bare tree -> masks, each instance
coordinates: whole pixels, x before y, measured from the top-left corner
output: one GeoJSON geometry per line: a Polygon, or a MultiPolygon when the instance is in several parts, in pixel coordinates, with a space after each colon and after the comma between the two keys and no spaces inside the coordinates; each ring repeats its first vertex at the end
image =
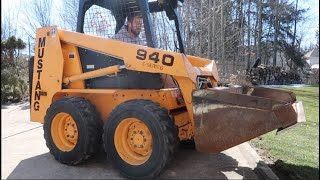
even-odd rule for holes
{"type": "MultiPolygon", "coordinates": [[[[213,29],[212,29],[213,19],[212,17],[209,17],[208,26],[208,45],[207,58],[212,59],[212,54],[211,56],[212,52],[211,54],[212,44],[213,39],[212,37],[212,33],[211,33],[213,29]]],[[[213,11],[211,7],[212,7],[212,0],[209,0],[209,5],[210,9],[208,10],[209,12],[207,13],[212,14],[212,10],[213,11]]]]}
{"type": "Polygon", "coordinates": [[[275,28],[274,32],[273,47],[273,66],[276,66],[277,51],[278,41],[279,27],[278,12],[279,4],[279,0],[273,0],[273,14],[274,20],[273,18],[274,24],[274,30],[275,28]]]}
{"type": "Polygon", "coordinates": [[[52,0],[34,0],[30,2],[26,2],[29,4],[23,4],[24,9],[22,9],[23,12],[25,16],[25,19],[21,22],[21,26],[22,26],[26,34],[33,39],[35,39],[36,31],[37,28],[44,27],[52,25],[52,18],[51,16],[53,12],[52,13],[53,5],[52,0]]]}
{"type": "Polygon", "coordinates": [[[243,11],[243,4],[244,4],[243,0],[238,0],[237,3],[237,11],[239,14],[238,18],[239,26],[238,25],[239,33],[238,54],[236,55],[241,56],[238,59],[240,64],[244,62],[244,51],[245,47],[244,36],[245,32],[244,31],[244,21],[245,17],[243,11]]]}
{"type": "Polygon", "coordinates": [[[198,52],[198,56],[201,56],[202,54],[203,36],[203,29],[204,27],[202,26],[202,22],[205,17],[204,16],[204,4],[203,0],[200,0],[200,21],[201,19],[199,26],[199,41],[198,52]]]}
{"type": "MultiPolygon", "coordinates": [[[[211,23],[212,25],[209,24],[209,26],[212,26],[212,31],[208,32],[211,34],[212,34],[212,40],[211,38],[212,42],[213,40],[211,49],[208,50],[211,51],[211,57],[210,57],[212,60],[215,56],[215,50],[216,48],[215,43],[216,45],[215,40],[216,28],[215,23],[216,25],[215,20],[216,4],[216,0],[213,0],[212,11],[211,17],[212,19],[211,23]]],[[[211,6],[210,7],[211,9],[211,6]]]]}
{"type": "Polygon", "coordinates": [[[222,46],[221,58],[223,69],[223,73],[222,71],[223,77],[224,77],[226,73],[226,67],[225,50],[225,46],[224,42],[225,38],[225,16],[224,18],[225,14],[224,10],[225,6],[224,8],[224,3],[223,1],[225,0],[221,0],[221,44],[222,42],[221,46],[222,46]]]}
{"type": "Polygon", "coordinates": [[[262,8],[263,10],[262,3],[263,3],[262,0],[258,0],[258,4],[257,6],[258,10],[256,11],[258,11],[258,15],[257,20],[258,18],[258,24],[257,39],[257,58],[260,59],[261,59],[261,48],[262,32],[262,8]]]}
{"type": "Polygon", "coordinates": [[[1,23],[1,39],[2,41],[5,40],[11,36],[15,36],[16,34],[16,28],[14,24],[11,22],[13,21],[10,15],[9,15],[4,18],[4,19],[1,23]]]}
{"type": "Polygon", "coordinates": [[[63,1],[63,6],[59,14],[63,24],[65,28],[69,29],[73,31],[77,30],[76,29],[77,24],[77,20],[79,9],[79,0],[66,0],[68,1],[63,1]]]}
{"type": "Polygon", "coordinates": [[[249,0],[248,5],[247,15],[248,19],[247,26],[247,69],[251,68],[250,67],[250,63],[251,51],[250,45],[251,47],[251,34],[250,36],[251,30],[251,13],[250,15],[251,11],[251,0],[249,0]]]}
{"type": "MultiPolygon", "coordinates": [[[[294,48],[296,37],[296,33],[297,19],[297,17],[299,16],[295,15],[294,22],[294,33],[293,38],[292,45],[294,48]]],[[[298,6],[298,0],[296,0],[295,14],[296,14],[298,6]]]]}

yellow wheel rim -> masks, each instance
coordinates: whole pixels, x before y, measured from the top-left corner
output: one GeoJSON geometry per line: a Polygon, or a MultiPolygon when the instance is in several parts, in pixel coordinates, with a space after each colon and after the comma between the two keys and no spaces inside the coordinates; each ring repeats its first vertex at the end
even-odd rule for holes
{"type": "Polygon", "coordinates": [[[51,127],[51,135],[55,144],[61,151],[68,152],[72,150],[76,145],[78,140],[78,129],[76,123],[72,117],[69,114],[62,112],[56,115],[53,120],[51,127]]]}
{"type": "Polygon", "coordinates": [[[152,135],[149,130],[147,126],[141,121],[135,118],[127,118],[122,121],[117,127],[115,133],[114,140],[116,149],[119,155],[123,160],[129,164],[134,165],[140,165],[146,162],[149,158],[152,152],[152,135]]]}

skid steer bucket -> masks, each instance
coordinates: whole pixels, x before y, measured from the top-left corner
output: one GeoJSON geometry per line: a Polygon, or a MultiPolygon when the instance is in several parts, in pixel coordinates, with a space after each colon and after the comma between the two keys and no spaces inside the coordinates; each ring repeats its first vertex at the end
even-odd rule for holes
{"type": "Polygon", "coordinates": [[[294,93],[287,91],[270,89],[259,87],[247,87],[219,88],[202,89],[193,91],[193,108],[195,128],[195,133],[194,140],[198,151],[203,152],[219,152],[240,144],[249,140],[276,129],[280,131],[301,123],[305,122],[304,110],[301,102],[297,102],[294,93]]]}

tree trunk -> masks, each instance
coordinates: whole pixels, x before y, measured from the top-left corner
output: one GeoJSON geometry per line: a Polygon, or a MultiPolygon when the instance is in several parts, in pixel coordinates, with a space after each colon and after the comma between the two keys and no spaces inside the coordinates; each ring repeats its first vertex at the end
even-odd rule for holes
{"type": "Polygon", "coordinates": [[[248,24],[247,41],[247,69],[250,69],[250,62],[251,50],[250,45],[251,47],[250,39],[251,41],[251,34],[250,36],[251,27],[250,29],[251,24],[250,19],[251,21],[250,17],[251,17],[250,13],[251,5],[251,0],[249,0],[248,8],[247,12],[248,18],[248,22],[247,26],[248,24]]]}
{"type": "Polygon", "coordinates": [[[198,56],[201,56],[202,58],[202,52],[203,36],[203,26],[202,21],[204,17],[203,16],[203,0],[201,0],[200,3],[201,3],[200,6],[201,7],[200,10],[200,21],[198,21],[200,27],[200,31],[198,35],[199,35],[199,41],[198,52],[198,56]]]}
{"type": "Polygon", "coordinates": [[[258,25],[257,40],[257,58],[261,60],[261,42],[262,38],[261,40],[262,34],[262,0],[258,0],[258,25]]]}
{"type": "Polygon", "coordinates": [[[243,1],[241,0],[238,1],[239,5],[239,15],[240,27],[239,25],[240,31],[240,36],[239,47],[242,47],[240,48],[239,49],[240,58],[239,61],[240,61],[242,66],[245,67],[246,67],[244,57],[245,52],[244,51],[245,44],[244,41],[244,37],[245,35],[243,25],[244,27],[244,23],[243,6],[243,1]]]}
{"type": "Polygon", "coordinates": [[[258,8],[258,2],[255,3],[256,7],[255,10],[256,10],[255,14],[255,18],[254,33],[254,46],[253,44],[254,52],[254,60],[258,59],[257,58],[257,41],[258,37],[257,39],[258,29],[258,15],[259,17],[258,13],[259,15],[258,8]]]}
{"type": "Polygon", "coordinates": [[[275,32],[274,32],[273,49],[273,66],[276,66],[277,56],[277,51],[278,39],[279,27],[278,16],[278,12],[279,0],[275,0],[274,3],[274,26],[275,32]]]}
{"type": "MultiPolygon", "coordinates": [[[[295,46],[296,34],[296,28],[297,18],[297,14],[295,14],[294,22],[294,31],[292,44],[292,48],[296,47],[295,46]]],[[[296,0],[296,2],[295,13],[297,13],[298,0],[296,0]]],[[[293,64],[291,60],[290,69],[291,71],[292,67],[293,64]]]]}
{"type": "Polygon", "coordinates": [[[191,52],[191,36],[190,21],[190,9],[191,3],[188,3],[187,8],[186,22],[187,26],[187,38],[186,42],[187,41],[186,43],[188,52],[191,52]]]}
{"type": "Polygon", "coordinates": [[[221,0],[221,45],[222,49],[221,54],[221,58],[223,69],[223,77],[225,77],[226,71],[225,53],[224,35],[224,4],[223,0],[221,0]]]}
{"type": "MultiPolygon", "coordinates": [[[[211,53],[212,48],[212,44],[213,40],[212,35],[212,25],[214,22],[213,23],[213,18],[207,18],[209,19],[208,24],[208,43],[207,58],[212,59],[212,51],[211,53]]],[[[211,7],[212,9],[212,0],[209,0],[209,4],[208,15],[211,16],[212,16],[212,15],[214,11],[214,8],[212,11],[211,7]]]]}
{"type": "MultiPolygon", "coordinates": [[[[297,18],[297,14],[295,14],[294,22],[294,31],[292,45],[294,48],[296,36],[296,30],[297,18]]],[[[296,2],[295,13],[297,13],[298,0],[296,0],[296,2]]]]}
{"type": "Polygon", "coordinates": [[[211,59],[215,59],[216,51],[216,38],[215,40],[216,34],[216,25],[215,27],[216,21],[215,22],[216,12],[216,0],[213,0],[213,6],[212,11],[213,9],[212,13],[213,11],[212,18],[212,40],[211,59]]]}

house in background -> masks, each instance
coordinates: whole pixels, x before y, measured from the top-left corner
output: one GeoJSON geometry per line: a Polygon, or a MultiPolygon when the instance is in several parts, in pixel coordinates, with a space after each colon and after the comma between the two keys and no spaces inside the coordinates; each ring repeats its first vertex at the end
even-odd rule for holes
{"type": "Polygon", "coordinates": [[[307,62],[310,66],[311,69],[319,69],[319,50],[320,49],[316,48],[314,49],[313,49],[304,55],[304,58],[305,56],[307,62]]]}
{"type": "MultiPolygon", "coordinates": [[[[308,65],[304,68],[319,69],[319,50],[318,48],[314,48],[304,55],[304,57],[308,65]]],[[[288,70],[289,68],[288,64],[287,66],[286,58],[284,52],[277,51],[276,62],[276,66],[284,67],[284,68],[288,70]]],[[[272,56],[268,58],[268,62],[261,61],[263,62],[261,63],[267,63],[268,65],[272,65],[273,63],[273,56],[272,56]]],[[[290,64],[291,61],[292,60],[288,60],[290,64]]]]}

